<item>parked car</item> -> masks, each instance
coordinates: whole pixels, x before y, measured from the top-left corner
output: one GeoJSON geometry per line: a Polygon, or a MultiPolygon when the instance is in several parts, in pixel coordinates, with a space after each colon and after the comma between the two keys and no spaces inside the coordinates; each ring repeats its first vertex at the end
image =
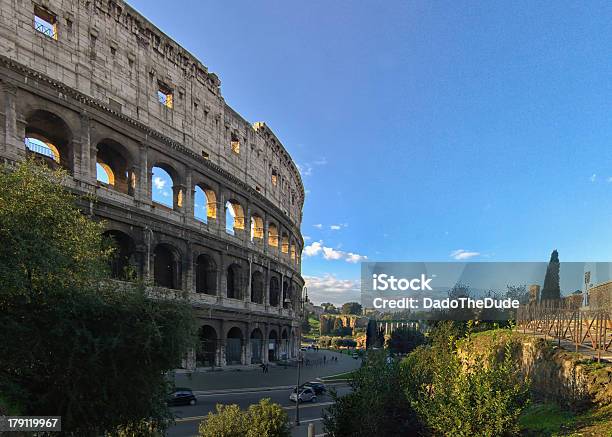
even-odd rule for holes
{"type": "Polygon", "coordinates": [[[359,358],[359,354],[357,352],[353,352],[352,354],[352,358],[354,359],[358,359],[359,358]]]}
{"type": "Polygon", "coordinates": [[[167,404],[170,406],[187,405],[194,405],[197,403],[197,399],[190,388],[181,388],[177,387],[174,392],[170,394],[167,400],[167,404]]]}
{"type": "Polygon", "coordinates": [[[327,389],[325,385],[325,384],[316,381],[313,381],[305,383],[300,387],[304,388],[305,387],[309,387],[313,389],[316,395],[320,395],[325,393],[327,389]]]}
{"type": "MultiPolygon", "coordinates": [[[[308,387],[303,387],[305,388],[300,388],[299,397],[299,402],[316,402],[316,396],[315,392],[312,388],[308,387]]],[[[290,401],[296,402],[298,399],[298,395],[297,397],[295,388],[289,397],[290,401]]]]}

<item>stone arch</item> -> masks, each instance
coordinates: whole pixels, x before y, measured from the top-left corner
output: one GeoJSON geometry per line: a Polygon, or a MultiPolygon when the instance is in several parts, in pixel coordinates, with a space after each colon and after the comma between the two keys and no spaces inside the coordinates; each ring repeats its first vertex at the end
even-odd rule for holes
{"type": "Polygon", "coordinates": [[[269,293],[270,293],[269,299],[270,305],[274,307],[278,307],[280,302],[280,285],[279,280],[276,276],[272,276],[270,279],[270,289],[269,293]]]}
{"type": "Polygon", "coordinates": [[[251,301],[255,303],[262,304],[264,303],[264,277],[261,271],[253,271],[251,277],[251,301]]]}
{"type": "Polygon", "coordinates": [[[118,230],[108,230],[103,233],[103,236],[109,239],[111,244],[114,248],[114,252],[109,261],[110,273],[112,278],[122,280],[130,280],[135,279],[136,273],[134,257],[135,253],[135,244],[132,238],[127,234],[118,230]]]}
{"type": "Polygon", "coordinates": [[[60,166],[70,171],[73,171],[73,134],[67,123],[61,117],[54,113],[41,109],[37,109],[30,112],[26,119],[25,134],[24,142],[28,153],[53,168],[60,166]]]}
{"type": "Polygon", "coordinates": [[[242,268],[238,263],[233,263],[227,268],[226,275],[226,297],[234,299],[243,299],[242,286],[243,288],[242,279],[242,268]]]}
{"type": "Polygon", "coordinates": [[[226,363],[230,365],[235,364],[242,364],[242,358],[243,334],[241,329],[237,327],[233,327],[227,332],[226,343],[226,349],[225,353],[226,359],[226,363]]]}
{"type": "Polygon", "coordinates": [[[281,250],[283,254],[288,254],[289,252],[289,238],[287,233],[283,231],[282,235],[281,246],[281,250]]]}
{"type": "Polygon", "coordinates": [[[264,339],[262,331],[258,328],[254,328],[250,335],[251,355],[251,363],[254,364],[263,362],[264,343],[264,339]]]}
{"type": "Polygon", "coordinates": [[[226,220],[226,232],[232,235],[235,235],[237,231],[243,231],[245,227],[245,217],[244,210],[242,206],[236,199],[231,199],[226,202],[225,206],[226,220]]]}
{"type": "Polygon", "coordinates": [[[294,240],[292,240],[290,246],[290,257],[292,262],[295,263],[296,261],[297,255],[296,244],[294,240]]]}
{"type": "Polygon", "coordinates": [[[264,223],[262,218],[259,214],[255,213],[251,216],[250,231],[250,237],[251,241],[263,241],[264,233],[264,223]]]}
{"type": "Polygon", "coordinates": [[[168,243],[159,243],[154,250],[154,281],[156,285],[163,287],[174,289],[181,289],[181,257],[179,251],[168,243]]]}
{"type": "Polygon", "coordinates": [[[272,328],[268,334],[268,361],[272,362],[277,360],[278,354],[279,340],[277,331],[272,328]]]}
{"type": "Polygon", "coordinates": [[[288,332],[286,327],[282,329],[281,335],[280,346],[280,350],[281,358],[283,359],[287,359],[288,357],[288,332]]]}
{"type": "Polygon", "coordinates": [[[292,308],[291,307],[291,298],[289,292],[289,282],[288,280],[284,280],[282,284],[282,307],[286,309],[292,308]]]}
{"type": "Polygon", "coordinates": [[[180,186],[180,181],[178,173],[171,165],[162,162],[158,162],[151,166],[151,184],[150,191],[151,199],[155,204],[176,210],[182,208],[184,200],[183,198],[184,194],[180,186]]]}
{"type": "Polygon", "coordinates": [[[197,219],[207,223],[210,220],[216,220],[217,216],[217,196],[215,190],[206,184],[202,183],[195,184],[194,193],[194,217],[197,219]]]}
{"type": "Polygon", "coordinates": [[[98,181],[120,192],[133,196],[136,188],[136,176],[133,159],[126,147],[112,139],[106,138],[98,142],[96,149],[96,177],[98,181]]]}
{"type": "Polygon", "coordinates": [[[217,364],[218,342],[218,337],[215,328],[209,325],[203,325],[199,330],[198,335],[200,343],[200,346],[196,352],[196,365],[199,367],[213,367],[217,364]]]}
{"type": "Polygon", "coordinates": [[[217,276],[218,274],[217,265],[212,256],[202,253],[196,259],[196,263],[195,267],[196,273],[195,277],[196,287],[196,293],[203,293],[211,295],[217,295],[217,276]]]}
{"type": "Polygon", "coordinates": [[[277,248],[279,244],[279,238],[278,227],[273,223],[269,223],[268,230],[268,246],[277,248]]]}

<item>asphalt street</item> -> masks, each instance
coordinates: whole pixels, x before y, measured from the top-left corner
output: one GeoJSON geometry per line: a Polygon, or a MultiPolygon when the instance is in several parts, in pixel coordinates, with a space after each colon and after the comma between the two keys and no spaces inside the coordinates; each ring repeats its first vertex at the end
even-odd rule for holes
{"type": "MultiPolygon", "coordinates": [[[[171,408],[175,415],[177,423],[167,433],[168,437],[188,437],[197,436],[199,423],[209,411],[214,411],[216,404],[238,404],[242,409],[246,409],[249,405],[257,403],[264,398],[269,398],[274,402],[280,404],[288,413],[291,423],[295,423],[295,403],[288,400],[292,389],[284,388],[265,390],[258,389],[248,392],[220,394],[196,394],[199,403],[194,406],[184,406],[171,408]]],[[[316,434],[322,434],[322,411],[331,404],[331,398],[328,394],[317,396],[317,403],[300,403],[300,416],[301,426],[292,428],[292,436],[297,437],[307,436],[307,428],[309,423],[315,423],[316,434]]],[[[327,385],[336,389],[339,395],[343,395],[349,392],[349,387],[345,384],[339,385],[327,385]]]]}

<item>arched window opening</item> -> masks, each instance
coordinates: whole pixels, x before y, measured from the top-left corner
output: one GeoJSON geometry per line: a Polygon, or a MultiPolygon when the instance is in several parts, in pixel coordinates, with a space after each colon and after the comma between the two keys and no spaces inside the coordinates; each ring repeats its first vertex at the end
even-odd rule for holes
{"type": "Polygon", "coordinates": [[[156,166],[152,168],[152,200],[156,203],[170,208],[174,208],[174,195],[173,191],[174,181],[169,172],[164,168],[156,166]]]}
{"type": "Polygon", "coordinates": [[[198,256],[196,263],[196,292],[212,295],[217,295],[217,266],[213,259],[208,255],[202,254],[198,256]]]}
{"type": "Polygon", "coordinates": [[[29,151],[37,154],[51,159],[59,164],[60,162],[60,155],[59,151],[55,145],[48,141],[45,141],[41,139],[32,137],[25,137],[25,145],[29,151]]]}
{"type": "Polygon", "coordinates": [[[270,292],[269,290],[270,295],[269,299],[270,301],[270,305],[274,307],[278,307],[279,305],[279,299],[280,289],[279,282],[278,278],[274,277],[273,276],[270,280],[270,292]]]}
{"type": "Polygon", "coordinates": [[[201,367],[214,367],[216,363],[217,349],[218,343],[217,334],[214,328],[208,325],[203,325],[199,331],[199,337],[201,346],[196,353],[196,366],[201,367]]]}
{"type": "Polygon", "coordinates": [[[242,299],[242,293],[241,289],[242,285],[241,276],[241,267],[237,264],[232,264],[227,268],[226,283],[227,288],[226,297],[234,299],[242,299]]]}
{"type": "Polygon", "coordinates": [[[291,244],[290,249],[290,253],[291,259],[294,263],[296,260],[296,246],[295,244],[291,244]]]}
{"type": "Polygon", "coordinates": [[[132,238],[123,232],[112,230],[104,233],[103,236],[109,239],[114,251],[109,261],[110,263],[110,273],[112,278],[120,280],[134,280],[137,273],[134,268],[134,262],[133,258],[135,250],[135,246],[132,238]]]}
{"type": "Polygon", "coordinates": [[[242,346],[243,338],[242,331],[237,327],[233,327],[228,333],[226,343],[226,361],[228,365],[234,365],[242,363],[242,346]]]}
{"type": "Polygon", "coordinates": [[[251,241],[254,241],[254,239],[263,240],[264,233],[264,229],[263,220],[259,215],[255,214],[251,218],[251,241]]]}
{"type": "Polygon", "coordinates": [[[233,200],[227,201],[225,206],[226,210],[226,232],[231,235],[235,235],[236,231],[240,231],[244,230],[245,222],[244,212],[241,204],[233,200]]]}
{"type": "Polygon", "coordinates": [[[217,212],[216,197],[215,191],[205,186],[195,185],[194,202],[194,217],[199,220],[207,223],[209,219],[216,219],[217,212]]]}
{"type": "Polygon", "coordinates": [[[240,141],[238,137],[235,133],[232,133],[231,136],[231,141],[230,143],[232,152],[236,154],[240,154],[240,141]]]}
{"type": "Polygon", "coordinates": [[[108,139],[102,141],[97,145],[96,158],[96,176],[98,181],[112,188],[117,191],[130,195],[134,195],[135,185],[135,174],[133,168],[131,168],[130,159],[125,147],[113,140],[108,139]]]}
{"type": "Polygon", "coordinates": [[[250,337],[251,349],[251,363],[256,364],[261,363],[263,358],[263,333],[259,328],[255,328],[252,332],[250,337]]]}
{"type": "Polygon", "coordinates": [[[58,116],[50,112],[42,110],[36,110],[27,117],[26,121],[24,141],[27,152],[52,168],[55,168],[58,164],[68,170],[72,170],[72,132],[66,123],[58,116]]]}
{"type": "Polygon", "coordinates": [[[285,309],[289,309],[291,305],[291,300],[289,294],[289,283],[285,280],[282,285],[282,307],[285,309]]]}
{"type": "Polygon", "coordinates": [[[287,234],[285,233],[283,233],[282,238],[282,248],[281,246],[282,253],[287,254],[289,253],[289,239],[287,234]]]}
{"type": "Polygon", "coordinates": [[[263,274],[258,271],[254,271],[251,276],[251,301],[255,303],[262,304],[264,303],[264,281],[263,274]]]}
{"type": "Polygon", "coordinates": [[[163,287],[175,289],[180,289],[180,260],[178,254],[169,245],[161,244],[154,249],[154,281],[156,285],[163,287]]]}
{"type": "Polygon", "coordinates": [[[269,224],[268,233],[268,245],[272,247],[278,247],[279,242],[279,238],[278,229],[275,224],[269,224]]]}

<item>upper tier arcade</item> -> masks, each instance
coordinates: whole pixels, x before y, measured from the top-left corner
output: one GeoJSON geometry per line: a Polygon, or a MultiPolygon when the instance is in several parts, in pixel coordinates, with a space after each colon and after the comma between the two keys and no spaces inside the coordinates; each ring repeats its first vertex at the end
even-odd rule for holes
{"type": "Polygon", "coordinates": [[[219,78],[193,56],[126,3],[119,0],[39,0],[22,2],[18,8],[7,2],[2,2],[3,17],[0,21],[0,54],[59,83],[68,92],[73,90],[90,98],[98,106],[143,129],[167,148],[180,148],[186,154],[207,160],[213,169],[220,169],[236,178],[245,187],[264,197],[277,208],[299,229],[304,199],[304,188],[296,166],[283,146],[265,122],[249,123],[227,105],[221,94],[219,78]]]}

